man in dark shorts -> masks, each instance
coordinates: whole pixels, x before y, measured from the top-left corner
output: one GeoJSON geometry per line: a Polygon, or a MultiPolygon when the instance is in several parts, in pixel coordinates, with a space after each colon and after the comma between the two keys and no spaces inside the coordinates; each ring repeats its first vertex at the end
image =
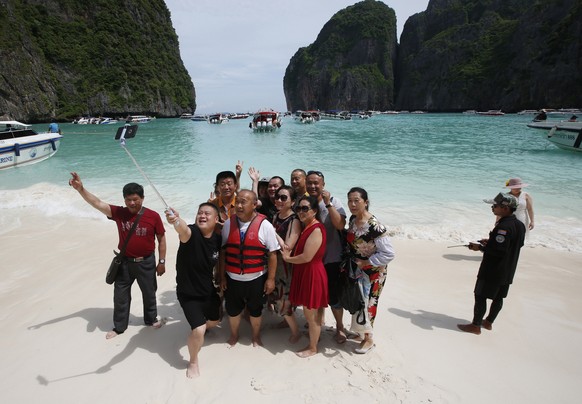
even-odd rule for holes
{"type": "Polygon", "coordinates": [[[219,219],[219,212],[217,207],[210,203],[201,203],[199,207],[196,216],[195,224],[187,225],[185,221],[179,218],[178,212],[174,210],[166,212],[166,217],[169,223],[174,225],[180,240],[180,245],[177,253],[176,268],[177,297],[192,331],[189,336],[187,342],[190,358],[186,374],[190,379],[199,376],[198,354],[204,342],[204,337],[206,330],[215,326],[219,323],[220,309],[221,302],[214,285],[214,270],[218,262],[221,245],[221,236],[214,231],[219,219]]]}
{"type": "Polygon", "coordinates": [[[280,248],[273,225],[268,221],[264,215],[258,214],[255,210],[258,200],[256,193],[249,190],[241,190],[238,194],[235,201],[236,214],[231,216],[224,224],[222,231],[222,246],[219,269],[219,277],[221,281],[221,287],[225,292],[225,306],[229,319],[231,333],[228,343],[231,347],[238,343],[240,323],[243,311],[246,307],[249,313],[252,332],[252,346],[262,346],[260,331],[263,306],[266,301],[266,296],[274,291],[277,260],[277,252],[280,248]]]}
{"type": "Polygon", "coordinates": [[[326,243],[326,250],[323,261],[328,278],[328,287],[329,303],[336,322],[336,331],[335,339],[339,344],[346,342],[346,332],[343,322],[343,309],[338,300],[337,291],[339,277],[341,258],[343,247],[340,232],[344,229],[346,222],[346,213],[340,200],[331,196],[330,192],[325,189],[325,179],[323,174],[319,171],[307,171],[306,188],[310,196],[317,197],[319,202],[320,221],[324,224],[327,236],[326,243]]]}
{"type": "Polygon", "coordinates": [[[458,328],[463,331],[479,335],[482,327],[488,330],[492,330],[492,325],[503,305],[503,298],[507,297],[509,287],[513,281],[521,248],[524,244],[525,232],[525,225],[515,217],[514,213],[518,205],[517,199],[509,193],[500,193],[493,200],[492,208],[493,214],[500,218],[495,227],[490,233],[489,239],[484,239],[477,243],[469,243],[469,249],[483,252],[483,258],[480,266],[474,291],[475,300],[473,320],[471,324],[459,324],[458,328]],[[484,318],[487,308],[487,299],[492,299],[488,317],[484,318]]]}

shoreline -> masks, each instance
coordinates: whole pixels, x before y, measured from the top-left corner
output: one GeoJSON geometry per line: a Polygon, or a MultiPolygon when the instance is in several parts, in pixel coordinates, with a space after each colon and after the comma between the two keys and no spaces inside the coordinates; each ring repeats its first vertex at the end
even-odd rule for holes
{"type": "MultiPolygon", "coordinates": [[[[84,401],[169,402],[235,400],[266,402],[352,402],[356,399],[377,402],[435,403],[492,402],[575,402],[577,377],[582,372],[580,339],[582,327],[577,310],[582,301],[578,291],[582,283],[582,254],[540,248],[523,248],[516,277],[493,331],[484,331],[479,337],[456,331],[456,323],[469,322],[472,317],[474,281],[482,255],[462,248],[448,250],[445,242],[393,239],[397,257],[389,266],[387,282],[379,302],[379,311],[375,327],[376,349],[366,355],[353,355],[354,341],[338,346],[333,340],[333,331],[323,330],[319,355],[306,359],[297,358],[293,351],[302,347],[306,339],[293,346],[287,342],[288,330],[275,330],[268,327],[281,319],[265,311],[262,335],[265,348],[252,348],[248,323],[241,326],[241,341],[232,349],[226,348],[229,329],[226,317],[218,328],[209,332],[200,354],[201,377],[192,381],[185,377],[187,358],[186,339],[189,329],[175,296],[175,262],[178,240],[172,228],[166,224],[168,248],[166,274],[158,279],[158,313],[169,321],[160,331],[142,326],[141,292],[134,286],[129,330],[108,342],[104,335],[112,327],[112,287],[104,282],[105,272],[118,240],[114,224],[106,220],[72,217],[64,221],[61,216],[47,217],[28,209],[19,216],[20,225],[0,235],[3,248],[4,274],[0,286],[4,314],[3,353],[6,362],[19,366],[3,366],[0,383],[6,402],[23,402],[41,399],[46,402],[67,402],[76,394],[84,401]],[[126,386],[138,384],[145,387],[130,389],[126,386]],[[224,388],[224,379],[229,379],[229,389],[224,388]]],[[[333,326],[333,315],[326,309],[326,328],[333,326]]],[[[298,308],[300,327],[304,320],[298,308]]],[[[350,324],[347,313],[343,322],[350,324]]]]}

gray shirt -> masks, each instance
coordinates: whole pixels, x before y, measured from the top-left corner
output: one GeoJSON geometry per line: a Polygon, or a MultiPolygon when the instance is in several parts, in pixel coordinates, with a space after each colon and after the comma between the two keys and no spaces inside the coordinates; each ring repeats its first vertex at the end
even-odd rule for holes
{"type": "MultiPolygon", "coordinates": [[[[340,231],[333,226],[328,210],[325,206],[323,199],[319,202],[320,218],[325,227],[327,240],[326,243],[326,249],[323,261],[324,264],[339,262],[341,262],[342,246],[340,235],[340,231]]],[[[346,214],[341,202],[338,198],[331,197],[330,202],[341,216],[345,218],[346,214]]]]}

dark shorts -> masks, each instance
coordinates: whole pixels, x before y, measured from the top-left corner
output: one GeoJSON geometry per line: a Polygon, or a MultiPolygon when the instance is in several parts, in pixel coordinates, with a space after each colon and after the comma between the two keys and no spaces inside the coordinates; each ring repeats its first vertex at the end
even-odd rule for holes
{"type": "Polygon", "coordinates": [[[474,291],[474,295],[492,299],[499,298],[503,298],[507,297],[509,288],[510,285],[501,285],[489,282],[482,280],[477,280],[474,291]]]}
{"type": "Polygon", "coordinates": [[[197,328],[206,323],[206,321],[218,321],[221,303],[220,298],[215,291],[212,296],[206,299],[192,297],[190,296],[178,293],[177,296],[179,302],[183,310],[185,316],[192,330],[193,329],[197,328]]]}
{"type": "Polygon", "coordinates": [[[341,305],[339,305],[337,290],[339,281],[340,266],[341,262],[333,262],[333,263],[324,264],[327,275],[328,281],[328,301],[329,305],[333,308],[341,308],[341,305]]]}
{"type": "Polygon", "coordinates": [[[243,311],[246,305],[251,317],[260,317],[262,313],[263,307],[266,301],[266,297],[264,293],[264,287],[267,277],[267,273],[260,277],[251,281],[240,281],[234,280],[227,275],[227,288],[225,292],[225,306],[227,313],[230,317],[236,317],[243,311]]]}

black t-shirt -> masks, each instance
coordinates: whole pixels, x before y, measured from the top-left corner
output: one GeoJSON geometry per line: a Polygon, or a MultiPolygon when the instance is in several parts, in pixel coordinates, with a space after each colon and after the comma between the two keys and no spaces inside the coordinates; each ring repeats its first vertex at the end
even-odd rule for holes
{"type": "Polygon", "coordinates": [[[258,210],[257,208],[257,212],[262,214],[266,216],[268,221],[272,223],[273,218],[278,211],[276,207],[268,196],[265,198],[260,198],[262,205],[258,210]]]}
{"type": "Polygon", "coordinates": [[[181,242],[177,254],[176,273],[177,292],[183,294],[193,297],[204,299],[212,295],[214,289],[213,280],[213,271],[218,261],[221,244],[221,235],[213,233],[210,238],[204,238],[196,224],[189,225],[192,234],[189,240],[185,243],[181,242]]]}

